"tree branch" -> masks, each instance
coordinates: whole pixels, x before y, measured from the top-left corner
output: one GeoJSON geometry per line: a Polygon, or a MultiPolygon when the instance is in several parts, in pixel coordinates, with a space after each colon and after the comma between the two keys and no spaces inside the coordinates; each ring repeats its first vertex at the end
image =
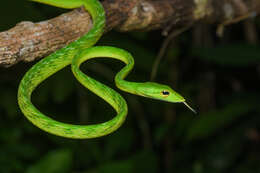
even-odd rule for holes
{"type": "MultiPolygon", "coordinates": [[[[162,28],[167,32],[171,28],[184,27],[190,24],[199,21],[203,21],[209,23],[216,23],[220,24],[219,31],[226,25],[231,24],[252,16],[256,16],[260,11],[260,0],[106,0],[102,2],[106,12],[107,21],[106,22],[106,32],[115,29],[122,32],[127,32],[137,30],[147,31],[162,28]]],[[[83,8],[80,8],[64,14],[55,18],[37,23],[27,22],[18,23],[15,27],[7,31],[0,32],[0,66],[5,66],[7,67],[15,64],[20,61],[32,61],[47,55],[77,39],[89,31],[92,25],[90,16],[88,14],[83,8]]]]}

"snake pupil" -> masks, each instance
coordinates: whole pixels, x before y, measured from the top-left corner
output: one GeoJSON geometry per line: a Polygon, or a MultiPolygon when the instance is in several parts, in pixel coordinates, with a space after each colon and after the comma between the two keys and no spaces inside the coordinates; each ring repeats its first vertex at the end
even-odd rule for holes
{"type": "Polygon", "coordinates": [[[162,94],[166,96],[168,96],[170,94],[169,91],[164,91],[166,90],[162,91],[162,94]]]}

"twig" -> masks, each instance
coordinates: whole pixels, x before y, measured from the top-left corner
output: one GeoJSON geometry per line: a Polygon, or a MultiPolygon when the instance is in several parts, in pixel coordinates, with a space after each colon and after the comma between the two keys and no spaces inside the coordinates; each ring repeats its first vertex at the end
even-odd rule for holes
{"type": "Polygon", "coordinates": [[[168,37],[167,36],[165,40],[164,40],[162,45],[156,58],[153,65],[150,78],[151,81],[155,81],[153,80],[157,77],[156,76],[158,69],[160,63],[170,42],[177,36],[179,35],[190,28],[193,25],[191,24],[187,26],[177,30],[172,31],[168,37]]]}

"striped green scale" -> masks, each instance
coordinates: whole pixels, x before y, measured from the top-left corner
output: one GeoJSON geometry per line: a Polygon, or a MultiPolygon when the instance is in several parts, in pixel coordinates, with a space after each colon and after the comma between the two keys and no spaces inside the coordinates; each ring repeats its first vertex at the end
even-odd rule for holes
{"type": "Polygon", "coordinates": [[[170,102],[182,102],[186,104],[184,98],[168,86],[156,83],[149,82],[141,83],[125,81],[124,79],[132,69],[134,65],[134,60],[130,53],[121,49],[113,47],[100,46],[92,47],[99,39],[102,36],[105,24],[105,13],[103,8],[99,1],[95,0],[32,0],[34,1],[58,7],[70,9],[84,6],[86,10],[90,13],[93,23],[92,29],[86,34],[79,39],[71,43],[67,46],[46,57],[34,65],[24,76],[20,83],[18,91],[18,103],[23,114],[35,125],[43,130],[56,135],[69,138],[75,138],[80,139],[100,137],[111,133],[119,128],[126,118],[128,108],[127,107],[127,103],[121,95],[112,89],[81,72],[79,68],[80,64],[89,59],[103,57],[118,59],[126,64],[124,68],[116,74],[115,79],[116,86],[122,90],[130,93],[170,102]],[[77,125],[60,122],[49,117],[40,112],[31,102],[31,94],[38,85],[47,78],[71,63],[72,72],[80,83],[110,104],[114,108],[117,113],[115,117],[108,121],[103,123],[90,125],[77,125]]]}

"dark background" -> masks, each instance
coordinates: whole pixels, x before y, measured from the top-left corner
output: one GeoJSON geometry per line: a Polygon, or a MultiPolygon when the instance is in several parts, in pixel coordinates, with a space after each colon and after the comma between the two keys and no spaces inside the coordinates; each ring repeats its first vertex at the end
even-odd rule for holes
{"type": "MultiPolygon", "coordinates": [[[[196,116],[182,104],[172,104],[144,98],[119,91],[127,100],[129,107],[129,112],[125,123],[115,132],[99,139],[77,140],[67,139],[48,134],[34,126],[24,117],[18,107],[16,95],[19,83],[23,75],[36,62],[28,63],[21,63],[8,68],[0,68],[0,172],[7,173],[64,173],[69,172],[82,173],[109,172],[116,173],[145,172],[212,173],[255,173],[260,172],[260,153],[259,146],[260,138],[259,127],[260,119],[259,115],[260,107],[259,101],[260,71],[260,48],[257,35],[259,30],[260,19],[256,18],[226,27],[223,38],[218,38],[215,33],[217,26],[202,24],[197,24],[188,31],[181,35],[169,45],[159,66],[155,81],[169,85],[184,96],[189,104],[199,112],[196,116]],[[255,34],[252,40],[248,38],[249,34],[255,34]],[[256,32],[249,30],[251,26],[256,32]]],[[[33,103],[43,112],[57,120],[75,124],[90,124],[107,121],[115,115],[114,111],[109,105],[92,93],[85,89],[75,80],[68,66],[44,82],[33,94],[33,103]]],[[[146,33],[142,32],[125,33],[109,32],[103,36],[97,45],[108,45],[123,48],[129,51],[135,56],[136,67],[127,79],[131,81],[148,81],[155,60],[164,39],[159,30],[146,33]]],[[[14,0],[12,1],[2,1],[0,7],[0,30],[4,31],[12,27],[18,22],[27,20],[35,22],[48,19],[66,11],[64,10],[26,1],[14,0]]],[[[124,65],[120,62],[108,59],[91,60],[82,66],[83,71],[93,77],[114,88],[113,77],[124,65]]]]}

